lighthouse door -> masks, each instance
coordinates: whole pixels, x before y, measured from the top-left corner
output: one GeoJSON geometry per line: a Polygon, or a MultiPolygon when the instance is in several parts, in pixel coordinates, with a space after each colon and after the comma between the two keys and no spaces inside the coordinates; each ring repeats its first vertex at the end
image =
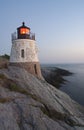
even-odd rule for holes
{"type": "Polygon", "coordinates": [[[37,74],[37,72],[36,63],[34,66],[35,74],[37,74]]]}

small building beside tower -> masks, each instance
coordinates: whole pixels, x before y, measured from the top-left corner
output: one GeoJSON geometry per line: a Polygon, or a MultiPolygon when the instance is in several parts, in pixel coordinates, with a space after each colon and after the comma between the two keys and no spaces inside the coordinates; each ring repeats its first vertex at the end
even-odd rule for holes
{"type": "Polygon", "coordinates": [[[41,79],[42,77],[40,66],[38,56],[38,49],[36,45],[35,34],[33,33],[31,33],[31,29],[29,27],[25,26],[25,24],[23,21],[22,26],[18,27],[17,29],[17,33],[13,33],[12,36],[12,45],[10,57],[10,65],[17,66],[21,67],[25,69],[30,73],[36,76],[41,79]]]}

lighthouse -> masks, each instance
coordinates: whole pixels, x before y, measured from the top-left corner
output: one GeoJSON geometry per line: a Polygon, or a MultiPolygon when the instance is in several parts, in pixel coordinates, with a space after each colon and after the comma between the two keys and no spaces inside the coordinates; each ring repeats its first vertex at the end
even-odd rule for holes
{"type": "Polygon", "coordinates": [[[24,21],[22,24],[23,25],[17,28],[17,32],[12,34],[12,45],[10,57],[10,65],[14,66],[18,66],[23,68],[27,70],[30,73],[36,76],[41,79],[42,78],[40,66],[38,56],[38,49],[36,44],[35,35],[34,33],[31,33],[31,31],[30,27],[25,26],[25,25],[24,21]]]}

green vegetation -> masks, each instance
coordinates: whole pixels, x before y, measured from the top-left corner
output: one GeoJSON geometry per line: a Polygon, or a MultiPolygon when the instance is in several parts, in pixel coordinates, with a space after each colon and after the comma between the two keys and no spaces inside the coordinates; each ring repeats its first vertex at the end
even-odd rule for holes
{"type": "Polygon", "coordinates": [[[7,68],[8,68],[9,60],[10,56],[6,54],[2,55],[0,57],[0,69],[7,68]]]}
{"type": "Polygon", "coordinates": [[[11,99],[9,98],[0,98],[0,103],[3,103],[11,101],[11,99]]]}
{"type": "Polygon", "coordinates": [[[6,54],[2,55],[0,57],[5,59],[9,60],[10,56],[6,54]]]}
{"type": "Polygon", "coordinates": [[[20,93],[28,95],[27,91],[23,88],[19,87],[14,81],[7,78],[4,74],[0,74],[0,83],[3,87],[7,88],[11,91],[20,92],[20,93]]]}
{"type": "Polygon", "coordinates": [[[0,79],[6,79],[6,76],[4,74],[0,74],[0,79]]]}
{"type": "Polygon", "coordinates": [[[11,92],[12,91],[20,92],[20,93],[28,95],[27,91],[24,89],[20,87],[16,84],[14,82],[10,82],[8,88],[11,92]]]}

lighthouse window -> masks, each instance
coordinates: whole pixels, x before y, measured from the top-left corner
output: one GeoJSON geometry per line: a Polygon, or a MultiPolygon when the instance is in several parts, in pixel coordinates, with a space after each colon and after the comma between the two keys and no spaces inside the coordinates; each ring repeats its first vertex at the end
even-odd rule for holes
{"type": "Polygon", "coordinates": [[[21,52],[21,57],[24,58],[24,49],[22,49],[21,52]]]}

